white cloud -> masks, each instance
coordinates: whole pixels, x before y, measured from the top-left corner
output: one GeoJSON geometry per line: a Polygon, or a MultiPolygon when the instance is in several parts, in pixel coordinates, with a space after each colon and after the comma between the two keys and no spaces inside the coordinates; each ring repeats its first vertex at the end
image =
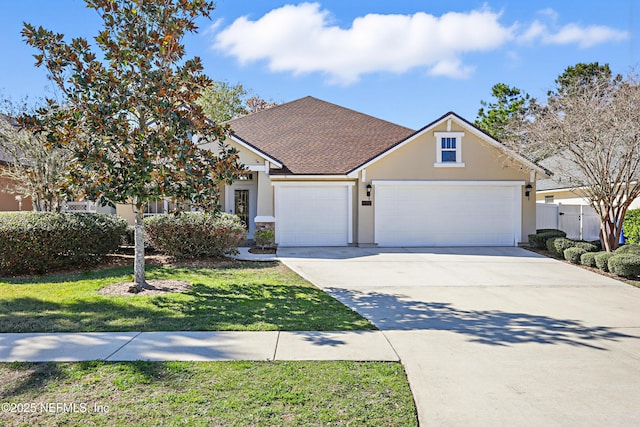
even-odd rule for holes
{"type": "Polygon", "coordinates": [[[548,35],[543,38],[543,42],[550,44],[576,44],[582,48],[588,48],[595,45],[611,41],[619,41],[627,39],[629,33],[604,26],[600,26],[594,25],[585,27],[581,27],[575,24],[569,24],[562,27],[557,33],[548,35]]]}
{"type": "Polygon", "coordinates": [[[568,45],[572,44],[577,45],[581,48],[588,48],[601,43],[620,41],[626,39],[630,36],[627,32],[618,30],[610,27],[598,25],[582,26],[575,23],[570,23],[558,28],[556,24],[558,20],[559,16],[553,9],[545,9],[538,12],[538,14],[547,17],[551,21],[549,25],[537,20],[533,21],[525,31],[516,38],[519,42],[530,43],[539,41],[543,44],[550,45],[568,45]]]}
{"type": "Polygon", "coordinates": [[[364,74],[378,72],[402,73],[415,68],[426,68],[430,74],[465,79],[475,68],[463,64],[462,55],[467,52],[494,50],[513,38],[514,28],[505,26],[499,23],[500,14],[485,10],[476,10],[465,13],[448,13],[438,17],[422,12],[411,15],[391,15],[369,14],[355,19],[350,28],[341,28],[330,23],[330,14],[317,3],[303,3],[297,6],[289,5],[271,11],[256,21],[252,21],[245,17],[240,18],[217,34],[215,47],[235,57],[242,63],[265,60],[272,71],[288,71],[296,73],[324,72],[333,82],[348,84],[356,81],[364,74]]]}
{"type": "Polygon", "coordinates": [[[346,28],[335,25],[329,12],[318,3],[302,3],[298,5],[287,5],[273,10],[256,20],[243,16],[224,28],[218,20],[211,31],[217,32],[214,48],[234,57],[242,64],[265,60],[270,70],[298,74],[318,72],[325,74],[332,83],[349,84],[358,81],[362,75],[378,72],[402,73],[421,68],[431,75],[467,79],[474,71],[476,66],[464,64],[463,57],[467,53],[497,50],[512,40],[527,44],[560,45],[573,44],[585,49],[597,44],[628,38],[628,33],[604,26],[583,26],[573,23],[558,27],[558,14],[552,9],[543,9],[536,14],[540,17],[524,29],[516,23],[507,26],[499,22],[502,15],[487,8],[465,12],[450,12],[438,17],[421,11],[412,15],[388,14],[369,14],[357,18],[346,28]]]}

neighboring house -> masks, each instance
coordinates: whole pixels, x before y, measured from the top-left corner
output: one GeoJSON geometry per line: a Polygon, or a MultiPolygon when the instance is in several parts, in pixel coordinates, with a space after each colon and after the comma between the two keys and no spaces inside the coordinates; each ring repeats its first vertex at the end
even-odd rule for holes
{"type": "MultiPolygon", "coordinates": [[[[536,191],[536,201],[539,203],[548,203],[570,205],[590,205],[590,200],[584,193],[584,188],[579,183],[573,182],[568,178],[563,178],[561,176],[557,178],[548,178],[539,180],[536,191]]],[[[570,175],[579,176],[579,175],[568,162],[556,156],[540,161],[542,166],[555,171],[569,170],[570,175]]],[[[636,209],[640,208],[640,199],[636,199],[630,204],[630,209],[636,209]]]]}
{"type": "Polygon", "coordinates": [[[247,178],[224,188],[223,207],[226,212],[236,213],[248,222],[250,235],[256,228],[275,228],[276,242],[283,246],[345,246],[349,245],[410,246],[468,246],[477,245],[514,246],[527,241],[527,235],[536,230],[536,202],[534,194],[536,179],[546,177],[544,169],[511,151],[458,115],[450,112],[417,131],[310,97],[306,97],[231,121],[232,135],[229,143],[238,149],[241,160],[251,172],[247,178]]]}
{"type": "Polygon", "coordinates": [[[32,210],[32,206],[31,199],[27,197],[25,198],[11,193],[7,190],[15,185],[16,182],[2,175],[2,170],[9,167],[11,163],[9,157],[0,149],[0,211],[28,211],[32,210]]]}

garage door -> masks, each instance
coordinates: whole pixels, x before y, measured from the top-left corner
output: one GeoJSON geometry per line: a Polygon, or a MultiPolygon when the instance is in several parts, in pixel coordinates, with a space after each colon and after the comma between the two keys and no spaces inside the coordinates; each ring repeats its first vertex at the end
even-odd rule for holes
{"type": "Polygon", "coordinates": [[[375,241],[381,246],[515,246],[520,239],[521,219],[521,182],[496,182],[490,183],[470,182],[394,182],[374,181],[375,191],[375,241]]]}
{"type": "Polygon", "coordinates": [[[283,246],[346,246],[350,241],[351,228],[350,224],[351,212],[350,204],[352,184],[324,185],[289,185],[276,183],[275,192],[276,224],[277,243],[283,246]]]}

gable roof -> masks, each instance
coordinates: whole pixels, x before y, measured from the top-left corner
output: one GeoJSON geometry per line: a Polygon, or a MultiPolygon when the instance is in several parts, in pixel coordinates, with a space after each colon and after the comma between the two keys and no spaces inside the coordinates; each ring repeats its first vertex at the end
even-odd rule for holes
{"type": "Polygon", "coordinates": [[[465,130],[476,135],[486,142],[520,163],[544,175],[553,175],[550,171],[510,149],[506,146],[470,122],[454,112],[449,112],[395,144],[387,150],[372,158],[350,171],[350,173],[355,173],[378,161],[399,148],[411,142],[422,135],[432,130],[447,121],[453,119],[465,130]]]}
{"type": "Polygon", "coordinates": [[[272,170],[272,174],[328,175],[346,174],[370,159],[384,152],[415,132],[411,129],[311,97],[306,97],[298,100],[276,106],[266,110],[229,121],[232,131],[232,137],[235,141],[244,143],[250,148],[266,154],[283,165],[281,170],[272,170]]]}

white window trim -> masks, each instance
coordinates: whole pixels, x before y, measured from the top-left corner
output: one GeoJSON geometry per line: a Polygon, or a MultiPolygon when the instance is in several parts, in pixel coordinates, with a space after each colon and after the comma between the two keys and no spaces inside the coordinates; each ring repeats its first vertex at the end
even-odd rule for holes
{"type": "Polygon", "coordinates": [[[434,132],[436,140],[436,162],[434,163],[434,167],[440,167],[438,168],[447,167],[465,167],[465,163],[462,160],[462,140],[464,136],[464,132],[434,132]],[[456,138],[456,162],[442,162],[442,138],[446,138],[444,137],[456,138]]]}

